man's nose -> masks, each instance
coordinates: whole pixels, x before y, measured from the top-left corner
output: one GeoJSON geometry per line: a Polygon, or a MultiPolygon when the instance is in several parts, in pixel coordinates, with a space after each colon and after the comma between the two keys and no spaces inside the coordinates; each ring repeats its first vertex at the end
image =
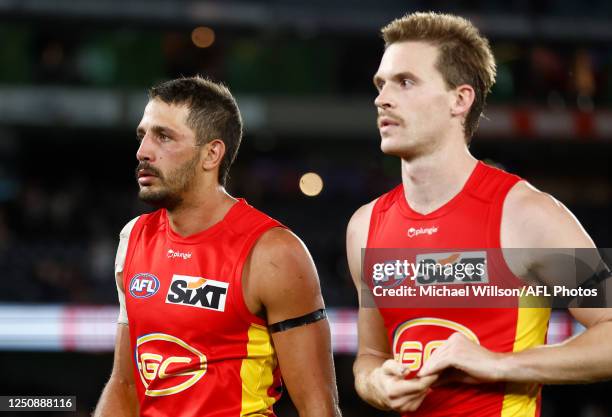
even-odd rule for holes
{"type": "Polygon", "coordinates": [[[138,161],[150,161],[154,160],[154,155],[151,136],[146,134],[141,140],[136,155],[138,161]]]}
{"type": "Polygon", "coordinates": [[[379,92],[377,96],[374,101],[375,106],[379,108],[390,108],[394,107],[393,101],[391,100],[390,95],[389,88],[388,90],[387,86],[383,86],[379,91],[379,92]]]}

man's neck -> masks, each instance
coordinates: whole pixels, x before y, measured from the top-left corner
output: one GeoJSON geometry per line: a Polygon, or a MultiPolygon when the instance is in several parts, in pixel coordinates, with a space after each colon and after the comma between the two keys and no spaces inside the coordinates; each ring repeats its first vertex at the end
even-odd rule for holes
{"type": "Polygon", "coordinates": [[[170,226],[174,232],[184,237],[192,235],[205,230],[222,220],[229,210],[237,200],[230,196],[221,185],[216,184],[210,186],[205,192],[201,190],[185,199],[178,207],[167,211],[170,226]]]}
{"type": "Polygon", "coordinates": [[[429,154],[420,156],[410,159],[402,159],[401,163],[403,188],[405,197],[411,208],[418,213],[425,214],[431,213],[444,205],[460,192],[467,181],[475,166],[477,161],[469,152],[463,143],[462,146],[441,148],[429,154]]]}

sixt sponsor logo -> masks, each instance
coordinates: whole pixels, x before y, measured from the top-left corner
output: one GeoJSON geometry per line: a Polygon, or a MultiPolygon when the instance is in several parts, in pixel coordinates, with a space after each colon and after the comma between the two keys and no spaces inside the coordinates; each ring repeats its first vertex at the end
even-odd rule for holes
{"type": "Polygon", "coordinates": [[[189,252],[185,252],[175,251],[172,249],[168,249],[167,256],[169,259],[180,258],[186,260],[191,258],[193,253],[189,252]]]}
{"type": "Polygon", "coordinates": [[[454,252],[444,253],[422,254],[417,255],[416,262],[423,265],[419,272],[415,278],[416,285],[422,285],[478,283],[489,283],[487,268],[487,255],[485,251],[470,251],[468,252],[454,252]]]}
{"type": "Polygon", "coordinates": [[[135,357],[140,379],[146,390],[144,395],[151,396],[163,396],[175,394],[191,387],[203,377],[207,370],[207,357],[202,353],[182,340],[174,336],[162,333],[153,333],[141,336],[136,340],[135,357]]]}
{"type": "Polygon", "coordinates": [[[160,287],[160,283],[158,278],[152,274],[148,273],[141,273],[134,275],[130,281],[129,290],[131,296],[137,298],[147,298],[152,296],[156,294],[160,287]]]}
{"type": "Polygon", "coordinates": [[[166,303],[190,306],[218,311],[224,311],[227,292],[229,283],[198,277],[182,275],[174,275],[167,294],[166,303]]]}

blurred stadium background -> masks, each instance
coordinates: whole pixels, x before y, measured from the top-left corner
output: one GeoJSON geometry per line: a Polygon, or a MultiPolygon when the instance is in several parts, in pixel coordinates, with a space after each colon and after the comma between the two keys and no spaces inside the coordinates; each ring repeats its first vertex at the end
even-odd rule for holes
{"type": "MultiPolygon", "coordinates": [[[[134,175],[136,144],[134,131],[146,101],[146,88],[161,80],[198,73],[226,82],[237,97],[245,120],[246,136],[231,176],[230,191],[287,224],[305,241],[315,258],[332,321],[341,404],[345,417],[388,415],[368,407],[354,394],[351,368],[356,341],[355,316],[356,303],[345,260],[344,229],[353,210],[399,183],[399,162],[380,154],[371,81],[383,50],[378,27],[403,13],[418,10],[451,11],[471,18],[491,40],[498,64],[498,78],[479,132],[470,147],[475,154],[522,176],[568,205],[600,247],[611,247],[612,187],[610,165],[612,140],[612,3],[605,0],[569,1],[488,0],[452,1],[300,1],[42,0],[0,1],[0,268],[0,365],[6,376],[0,380],[0,395],[78,395],[78,416],[89,415],[110,372],[116,311],[113,263],[118,232],[127,221],[148,208],[137,201],[134,175]],[[314,171],[323,181],[323,190],[315,196],[300,187],[300,177],[314,171]]],[[[611,383],[586,386],[544,387],[543,417],[612,417],[611,383]]],[[[561,341],[580,329],[562,312],[554,313],[548,340],[561,341]]],[[[294,415],[286,395],[277,410],[280,416],[294,415]]]]}

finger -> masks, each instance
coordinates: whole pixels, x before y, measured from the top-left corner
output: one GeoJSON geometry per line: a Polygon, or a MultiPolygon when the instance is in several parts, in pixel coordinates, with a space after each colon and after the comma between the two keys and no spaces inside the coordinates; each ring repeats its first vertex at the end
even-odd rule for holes
{"type": "Polygon", "coordinates": [[[469,341],[469,339],[463,334],[459,332],[455,332],[446,340],[451,341],[469,341]]]}
{"type": "Polygon", "coordinates": [[[384,362],[382,366],[382,370],[385,374],[399,377],[403,377],[407,370],[407,366],[400,363],[392,359],[391,359],[384,362]]]}
{"type": "Polygon", "coordinates": [[[434,350],[429,358],[425,362],[420,370],[416,375],[420,377],[440,372],[450,365],[450,359],[446,359],[449,358],[454,357],[452,345],[450,338],[446,341],[441,346],[434,350]]]}
{"type": "Polygon", "coordinates": [[[407,398],[401,402],[398,401],[399,404],[393,408],[397,411],[403,414],[409,412],[413,412],[417,410],[420,406],[426,397],[428,392],[424,392],[418,395],[407,398]]]}
{"type": "Polygon", "coordinates": [[[429,390],[429,389],[436,381],[439,377],[439,373],[438,375],[437,373],[432,375],[421,377],[419,377],[418,380],[421,385],[423,390],[429,390]]]}
{"type": "Polygon", "coordinates": [[[441,386],[447,384],[455,383],[478,384],[483,382],[475,378],[464,372],[454,368],[446,368],[443,372],[439,373],[439,377],[433,385],[434,387],[441,386]]]}
{"type": "Polygon", "coordinates": [[[427,392],[432,384],[438,379],[438,375],[434,375],[426,377],[420,378],[415,378],[408,380],[401,380],[394,383],[389,393],[392,397],[396,398],[400,397],[407,396],[419,395],[427,392]]]}
{"type": "Polygon", "coordinates": [[[441,354],[435,355],[435,351],[434,354],[427,360],[421,369],[417,374],[418,377],[423,377],[432,375],[437,374],[441,372],[452,365],[451,361],[448,359],[448,355],[441,354]]]}

